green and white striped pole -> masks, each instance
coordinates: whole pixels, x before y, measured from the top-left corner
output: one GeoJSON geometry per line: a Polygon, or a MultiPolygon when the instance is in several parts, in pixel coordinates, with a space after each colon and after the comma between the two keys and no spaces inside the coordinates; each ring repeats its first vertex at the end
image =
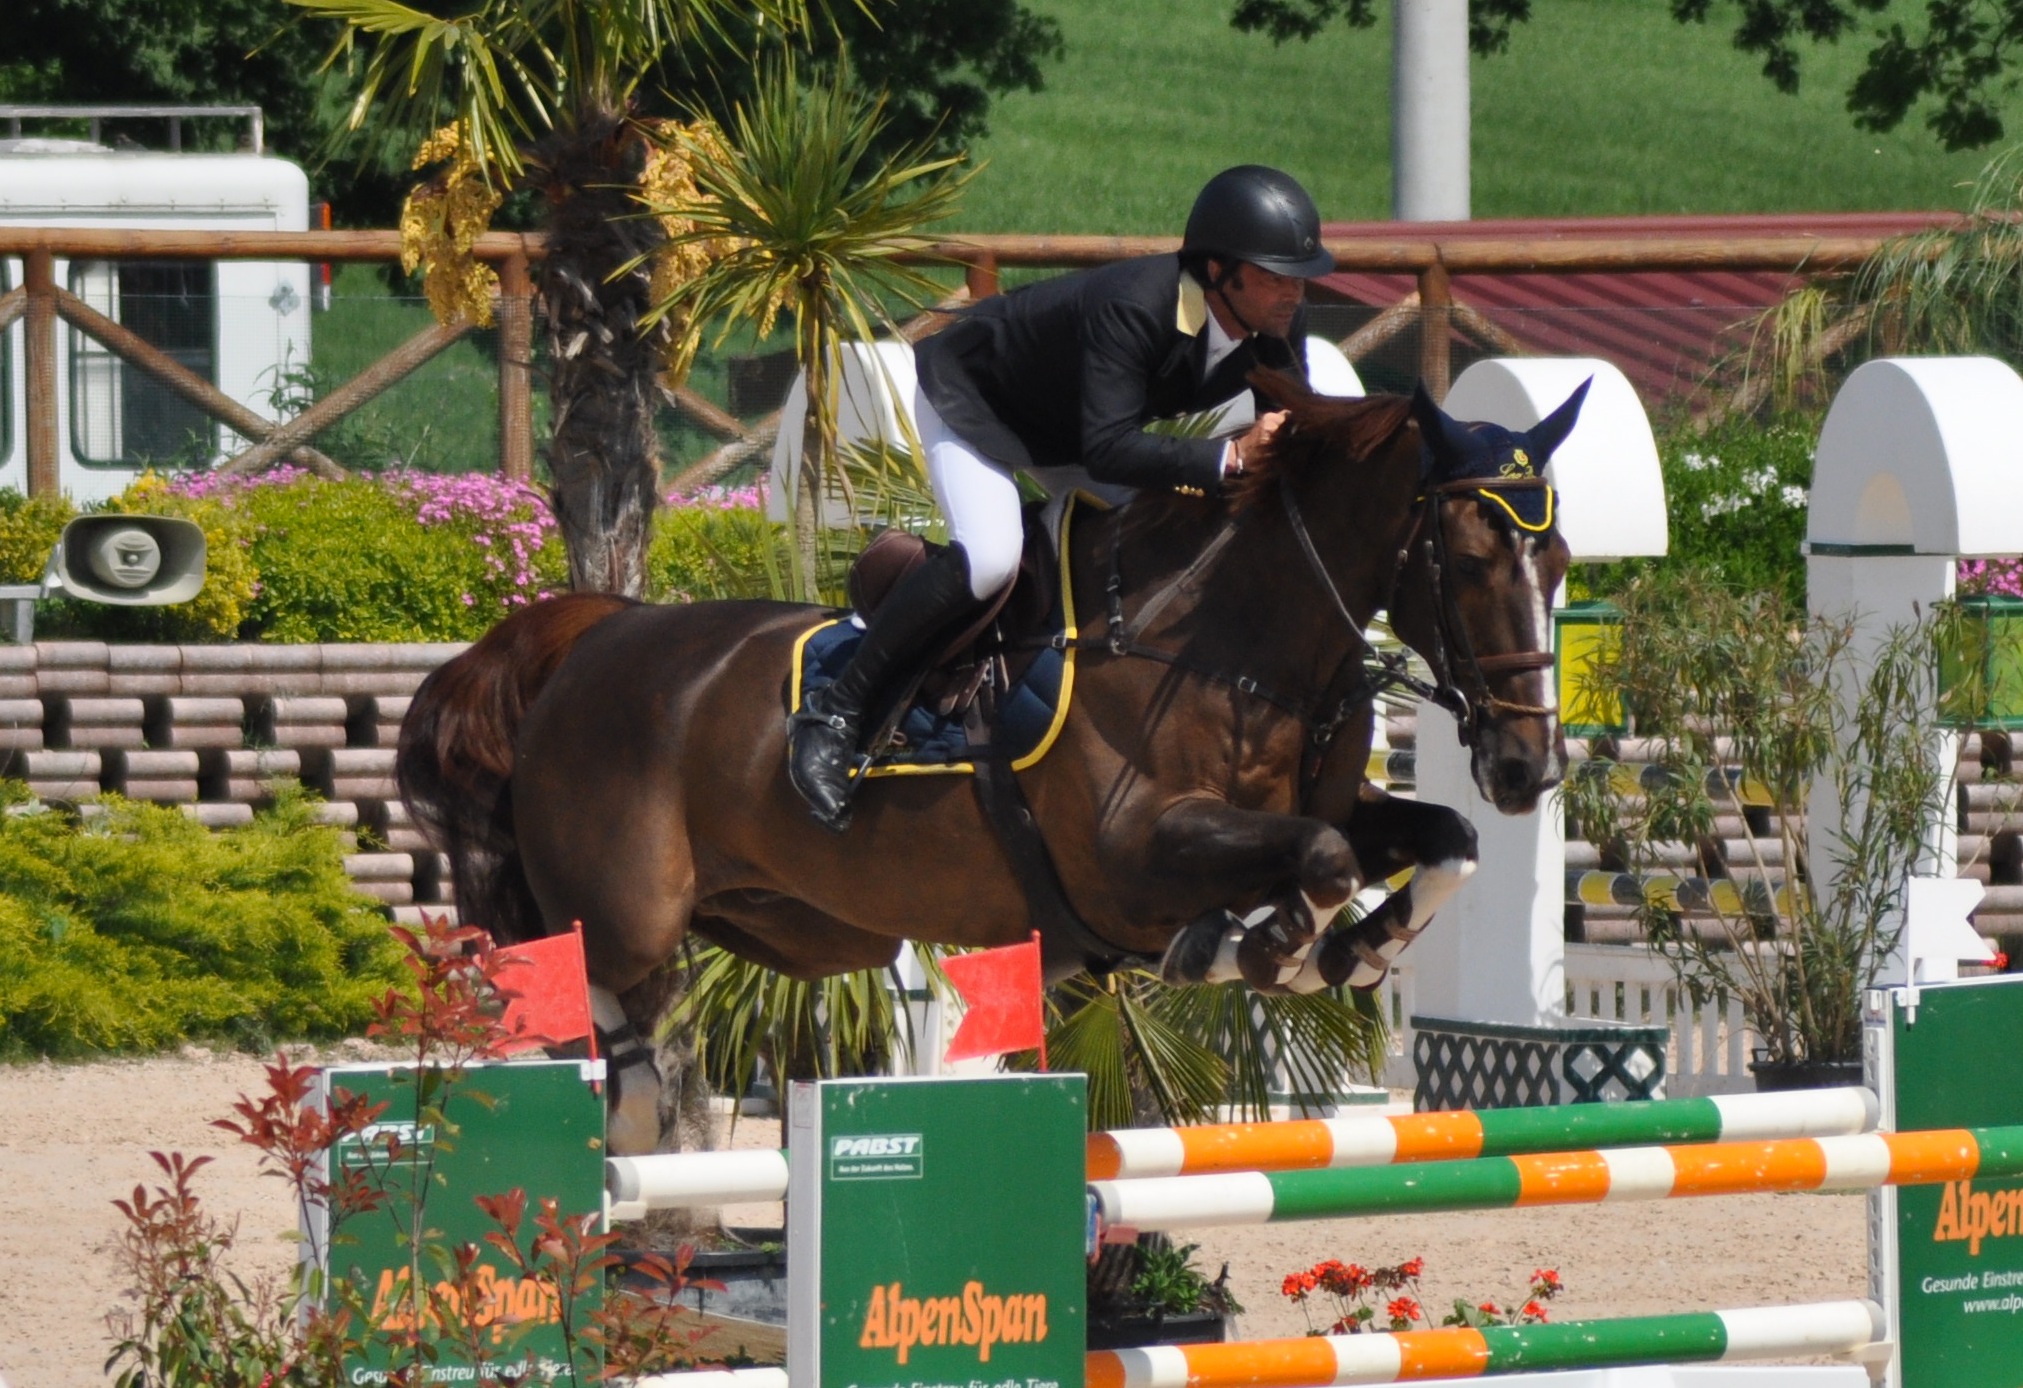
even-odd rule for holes
{"type": "Polygon", "coordinates": [[[1885,1337],[1882,1309],[1864,1300],[1555,1324],[1463,1328],[1091,1352],[1087,1358],[1087,1388],[1318,1388],[1615,1366],[1740,1361],[1855,1352],[1885,1337]]]}
{"type": "Polygon", "coordinates": [[[1092,1182],[1088,1188],[1105,1225],[1157,1231],[1396,1213],[1591,1203],[1775,1191],[1851,1189],[2023,1176],[2023,1126],[1552,1153],[1380,1167],[1243,1173],[1092,1182]]]}

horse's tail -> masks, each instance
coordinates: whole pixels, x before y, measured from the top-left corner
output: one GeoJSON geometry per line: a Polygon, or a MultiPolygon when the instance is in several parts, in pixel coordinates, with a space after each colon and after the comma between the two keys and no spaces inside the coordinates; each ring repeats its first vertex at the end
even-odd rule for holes
{"type": "Polygon", "coordinates": [[[432,672],[417,690],[400,730],[394,776],[411,817],[449,857],[460,920],[486,928],[502,944],[538,938],[545,928],[522,871],[513,833],[510,782],[518,728],[527,709],[585,631],[633,602],[614,595],[582,592],[539,602],[501,621],[468,650],[432,672]]]}

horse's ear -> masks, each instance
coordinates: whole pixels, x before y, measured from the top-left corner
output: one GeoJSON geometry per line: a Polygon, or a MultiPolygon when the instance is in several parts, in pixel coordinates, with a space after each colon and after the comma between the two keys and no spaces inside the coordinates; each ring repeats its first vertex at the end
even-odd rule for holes
{"type": "Polygon", "coordinates": [[[1593,382],[1591,375],[1555,410],[1531,429],[1526,436],[1533,451],[1541,461],[1547,460],[1570,433],[1576,423],[1586,396],[1593,382]]]}
{"type": "Polygon", "coordinates": [[[1447,414],[1433,399],[1422,380],[1417,383],[1412,401],[1412,413],[1434,463],[1433,472],[1446,472],[1480,452],[1480,445],[1464,425],[1447,414]]]}

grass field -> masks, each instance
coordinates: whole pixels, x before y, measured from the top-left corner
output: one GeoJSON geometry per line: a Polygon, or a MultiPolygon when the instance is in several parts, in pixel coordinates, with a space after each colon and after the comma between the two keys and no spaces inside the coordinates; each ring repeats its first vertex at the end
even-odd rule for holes
{"type": "MultiPolygon", "coordinates": [[[[1960,206],[1985,154],[1946,155],[1916,117],[1886,137],[1856,130],[1841,105],[1867,42],[1808,52],[1801,94],[1785,97],[1758,74],[1756,60],[1733,50],[1723,23],[1685,27],[1670,20],[1668,0],[1537,0],[1534,21],[1517,27],[1508,53],[1473,61],[1473,206],[1477,217],[1933,208],[1960,206]]],[[[1219,168],[1250,161],[1281,165],[1305,181],[1329,219],[1379,219],[1390,215],[1388,4],[1373,30],[1333,29],[1310,43],[1279,46],[1228,27],[1229,0],[1027,0],[1060,22],[1068,54],[1048,70],[1047,91],[1001,98],[975,154],[988,161],[966,201],[959,226],[974,231],[1141,233],[1177,231],[1196,187],[1219,168]]],[[[2023,137],[2023,100],[2014,100],[2011,132],[2023,137]]]]}
{"type": "MultiPolygon", "coordinates": [[[[1474,61],[1474,207],[1477,217],[1960,207],[1985,154],[1946,155],[1916,119],[1886,137],[1857,131],[1842,109],[1843,91],[1860,62],[1862,43],[1810,52],[1799,97],[1778,94],[1718,26],[1681,26],[1669,19],[1667,0],[1539,0],[1536,19],[1516,29],[1509,53],[1474,61]]],[[[985,163],[953,228],[969,231],[1151,233],[1178,231],[1195,188],[1214,171],[1240,161],[1278,163],[1305,181],[1330,219],[1380,219],[1389,215],[1389,13],[1372,31],[1333,30],[1311,43],[1279,46],[1227,26],[1231,0],[1027,0],[1060,22],[1069,51],[1049,71],[1046,91],[1002,97],[975,152],[985,163]]],[[[361,411],[323,443],[349,463],[382,464],[395,457],[438,471],[491,467],[496,456],[495,349],[488,333],[463,341],[361,411]]],[[[389,299],[377,271],[356,265],[339,271],[337,307],[316,319],[314,365],[329,381],[344,379],[430,321],[419,301],[389,299]]],[[[671,467],[704,454],[712,444],[666,414],[665,442],[671,467]]],[[[705,353],[693,384],[721,404],[725,398],[721,354],[705,353]]],[[[537,389],[537,432],[545,433],[545,399],[537,389]]],[[[2023,136],[2023,99],[2012,125],[2023,136]]]]}

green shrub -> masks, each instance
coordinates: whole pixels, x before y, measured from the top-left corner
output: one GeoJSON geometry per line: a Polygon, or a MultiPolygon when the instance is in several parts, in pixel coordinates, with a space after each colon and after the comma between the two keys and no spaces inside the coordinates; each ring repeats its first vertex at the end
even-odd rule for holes
{"type": "Polygon", "coordinates": [[[785,590],[786,528],[767,519],[755,492],[748,497],[737,493],[727,498],[665,506],[656,512],[654,531],[648,557],[647,594],[654,601],[675,602],[724,598],[777,597],[785,590]]]}
{"type": "MultiPolygon", "coordinates": [[[[49,810],[0,817],[0,1056],[65,1056],[153,1050],[195,1038],[263,1048],[279,1039],[356,1035],[372,1017],[371,1002],[400,978],[398,947],[371,902],[354,892],[343,871],[339,831],[316,824],[300,791],[286,793],[247,828],[214,833],[173,809],[107,798],[103,816],[79,821],[49,810]]],[[[17,805],[26,798],[17,783],[0,796],[17,805]]]]}
{"type": "Polygon", "coordinates": [[[1706,430],[1681,430],[1659,440],[1670,528],[1668,556],[1660,560],[1634,560],[1615,565],[1574,568],[1571,597],[1605,596],[1622,591],[1639,573],[1692,571],[1735,589],[1774,591],[1803,611],[1806,579],[1802,547],[1807,521],[1806,499],[1820,419],[1795,414],[1768,425],[1744,418],[1706,430]]]}
{"type": "Polygon", "coordinates": [[[543,500],[533,489],[479,475],[444,477],[392,474],[331,482],[310,478],[240,489],[233,500],[257,529],[252,551],[261,582],[243,634],[276,642],[474,640],[515,607],[567,584],[563,549],[543,500]]]}
{"type": "Polygon", "coordinates": [[[77,512],[65,498],[29,498],[10,488],[0,490],[0,583],[13,584],[33,583],[40,580],[63,527],[77,512]]]}

